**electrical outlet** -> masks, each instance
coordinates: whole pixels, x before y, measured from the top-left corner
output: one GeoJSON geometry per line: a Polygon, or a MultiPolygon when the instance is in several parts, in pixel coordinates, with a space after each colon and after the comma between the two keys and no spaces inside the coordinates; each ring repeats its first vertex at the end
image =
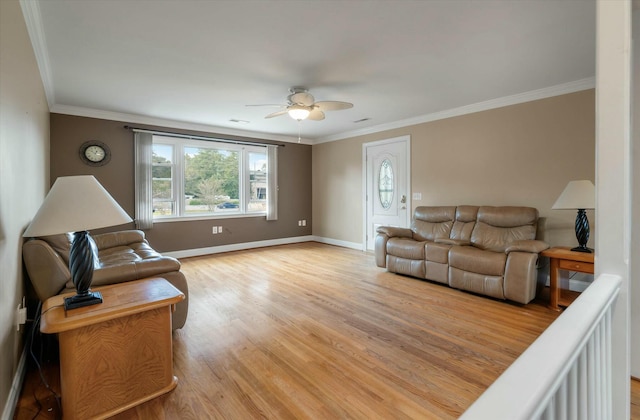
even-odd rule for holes
{"type": "Polygon", "coordinates": [[[217,234],[218,232],[218,228],[217,226],[213,226],[212,229],[212,234],[217,234]]]}
{"type": "Polygon", "coordinates": [[[20,331],[20,326],[25,324],[26,323],[27,315],[27,309],[25,306],[24,308],[22,304],[19,304],[17,308],[17,314],[16,331],[20,331]]]}
{"type": "Polygon", "coordinates": [[[298,220],[298,226],[302,226],[302,221],[300,220],[298,220]]]}
{"type": "Polygon", "coordinates": [[[223,233],[223,228],[222,226],[218,226],[218,233],[223,233]]]}
{"type": "Polygon", "coordinates": [[[306,226],[306,219],[305,219],[303,220],[302,221],[302,226],[306,226]]]}

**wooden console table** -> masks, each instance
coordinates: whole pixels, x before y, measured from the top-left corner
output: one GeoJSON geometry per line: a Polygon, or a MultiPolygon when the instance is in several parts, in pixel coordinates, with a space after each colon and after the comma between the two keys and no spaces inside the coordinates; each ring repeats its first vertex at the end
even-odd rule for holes
{"type": "Polygon", "coordinates": [[[560,285],[560,270],[564,270],[592,274],[594,273],[594,253],[586,253],[571,251],[569,247],[554,247],[541,252],[541,255],[550,258],[550,308],[559,311],[561,306],[567,306],[575,299],[578,294],[577,292],[570,292],[562,289],[560,285]]]}
{"type": "Polygon", "coordinates": [[[64,419],[89,419],[109,417],[175,389],[178,380],[173,374],[171,315],[174,305],[184,299],[184,295],[163,278],[151,278],[101,287],[93,289],[102,293],[104,302],[96,305],[64,311],[63,298],[74,293],[55,296],[46,300],[42,308],[41,331],[45,333],[58,333],[59,339],[61,395],[64,419]]]}

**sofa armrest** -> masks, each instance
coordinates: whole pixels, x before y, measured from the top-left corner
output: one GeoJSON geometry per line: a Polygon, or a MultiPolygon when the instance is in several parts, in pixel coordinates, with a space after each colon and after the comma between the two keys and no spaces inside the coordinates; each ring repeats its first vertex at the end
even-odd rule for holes
{"type": "Polygon", "coordinates": [[[515,251],[508,254],[505,267],[504,280],[504,292],[505,298],[519,303],[526,304],[535,298],[537,285],[537,268],[538,254],[531,252],[521,252],[515,251]]]}
{"type": "Polygon", "coordinates": [[[113,232],[95,235],[92,235],[98,249],[101,250],[134,243],[145,242],[145,237],[144,232],[137,230],[126,230],[124,231],[113,232]]]}
{"type": "Polygon", "coordinates": [[[376,229],[377,234],[375,240],[375,255],[376,265],[382,268],[386,268],[387,250],[387,243],[390,238],[397,237],[412,238],[413,233],[410,229],[397,227],[385,226],[381,226],[376,229]]]}
{"type": "Polygon", "coordinates": [[[467,246],[471,245],[470,241],[466,240],[455,239],[445,238],[438,238],[433,242],[444,244],[458,246],[467,246]]]}
{"type": "Polygon", "coordinates": [[[403,237],[412,238],[414,233],[410,230],[412,229],[397,227],[385,226],[377,227],[377,233],[386,234],[389,238],[394,237],[403,237]]]}
{"type": "Polygon", "coordinates": [[[32,285],[37,296],[43,302],[47,299],[59,293],[64,287],[66,282],[72,278],[67,264],[62,258],[46,241],[38,239],[30,239],[23,244],[22,250],[25,266],[32,285]]]}
{"type": "Polygon", "coordinates": [[[548,244],[542,241],[538,240],[520,240],[512,242],[506,249],[504,253],[519,252],[541,253],[544,250],[549,248],[548,244]]]}

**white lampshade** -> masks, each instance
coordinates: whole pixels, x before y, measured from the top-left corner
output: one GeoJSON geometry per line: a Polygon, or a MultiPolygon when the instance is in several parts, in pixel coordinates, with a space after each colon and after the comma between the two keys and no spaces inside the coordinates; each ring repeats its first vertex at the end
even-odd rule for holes
{"type": "Polygon", "coordinates": [[[23,237],[35,237],[88,230],[124,224],[133,221],[129,216],[94,177],[90,175],[59,177],[55,182],[28,228],[24,233],[23,237]]]}
{"type": "Polygon", "coordinates": [[[565,188],[552,207],[552,209],[595,209],[595,186],[590,180],[579,180],[577,181],[570,181],[565,188]]]}
{"type": "Polygon", "coordinates": [[[298,121],[306,119],[309,115],[310,114],[310,110],[306,107],[299,105],[293,105],[288,108],[288,113],[290,117],[298,121]]]}

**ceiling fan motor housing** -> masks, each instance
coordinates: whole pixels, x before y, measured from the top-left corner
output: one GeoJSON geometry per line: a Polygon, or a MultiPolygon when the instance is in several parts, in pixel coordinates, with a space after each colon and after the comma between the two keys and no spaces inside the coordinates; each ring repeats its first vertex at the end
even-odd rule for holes
{"type": "Polygon", "coordinates": [[[290,95],[288,96],[288,100],[291,105],[300,105],[309,107],[313,105],[315,101],[314,96],[309,93],[305,90],[301,91],[295,91],[290,95]]]}

